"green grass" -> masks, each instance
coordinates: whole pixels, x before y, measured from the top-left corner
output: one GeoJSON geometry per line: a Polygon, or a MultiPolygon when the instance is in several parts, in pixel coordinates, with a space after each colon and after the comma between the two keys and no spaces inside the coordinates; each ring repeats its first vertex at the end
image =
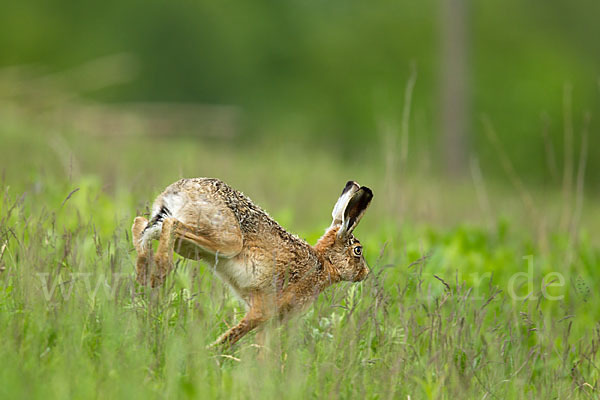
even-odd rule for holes
{"type": "Polygon", "coordinates": [[[173,141],[41,135],[23,136],[21,132],[40,130],[20,122],[3,124],[3,177],[0,210],[0,268],[0,398],[375,398],[584,398],[597,396],[599,381],[600,310],[597,293],[600,258],[596,236],[600,210],[589,196],[584,202],[583,217],[571,233],[560,226],[561,195],[549,189],[531,189],[539,215],[529,215],[517,196],[504,186],[489,184],[484,188],[492,207],[480,207],[471,182],[444,182],[422,175],[390,177],[381,163],[341,164],[324,152],[281,146],[277,154],[267,154],[258,144],[250,149],[183,139],[173,141]],[[133,217],[144,212],[161,188],[182,176],[218,176],[247,193],[289,229],[314,242],[328,224],[330,209],[346,179],[353,178],[374,188],[374,202],[357,231],[374,274],[363,283],[332,286],[308,311],[281,326],[269,325],[267,347],[259,352],[253,333],[228,350],[205,350],[205,346],[243,315],[243,307],[202,263],[177,259],[177,269],[162,289],[150,290],[137,286],[133,281],[134,253],[129,231],[133,217]],[[529,273],[528,258],[532,258],[530,279],[516,273],[529,273]]]}

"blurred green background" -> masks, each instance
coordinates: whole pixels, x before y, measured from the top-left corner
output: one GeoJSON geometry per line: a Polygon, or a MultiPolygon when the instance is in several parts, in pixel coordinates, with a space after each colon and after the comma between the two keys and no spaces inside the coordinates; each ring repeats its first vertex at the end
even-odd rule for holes
{"type": "Polygon", "coordinates": [[[36,1],[2,2],[0,8],[0,94],[6,121],[8,109],[33,117],[52,115],[51,121],[69,121],[69,131],[124,136],[136,129],[146,135],[163,134],[192,137],[207,146],[216,141],[233,146],[276,146],[292,142],[299,151],[321,150],[340,161],[367,163],[383,159],[382,149],[398,154],[405,169],[467,176],[475,159],[486,177],[505,178],[506,172],[499,161],[500,145],[523,181],[548,186],[563,186],[565,174],[575,173],[584,130],[589,132],[586,189],[597,191],[600,166],[600,142],[598,136],[600,57],[600,2],[590,0],[420,1],[271,1],[122,1],[86,2],[61,0],[52,2],[36,1]],[[488,121],[499,139],[499,146],[490,141],[482,118],[488,121]],[[112,105],[108,108],[72,108],[73,104],[112,105]]]}

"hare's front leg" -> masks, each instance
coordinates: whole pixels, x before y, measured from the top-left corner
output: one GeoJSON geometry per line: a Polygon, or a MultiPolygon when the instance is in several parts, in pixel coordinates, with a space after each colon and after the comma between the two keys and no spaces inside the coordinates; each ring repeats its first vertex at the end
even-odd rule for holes
{"type": "Polygon", "coordinates": [[[250,308],[244,318],[239,323],[222,334],[217,340],[212,343],[209,347],[214,347],[222,344],[231,345],[235,343],[249,332],[268,320],[273,313],[269,310],[267,299],[264,295],[256,294],[251,299],[250,304],[250,308]]]}
{"type": "Polygon", "coordinates": [[[231,345],[235,343],[245,335],[263,322],[265,320],[261,318],[256,318],[252,316],[246,315],[238,324],[231,328],[219,337],[216,341],[212,343],[209,347],[214,347],[218,345],[224,344],[231,345]]]}
{"type": "Polygon", "coordinates": [[[148,264],[152,256],[152,248],[143,248],[141,240],[143,231],[148,226],[148,220],[140,216],[136,217],[132,226],[132,240],[137,253],[136,268],[136,280],[142,285],[146,285],[148,277],[148,264]]]}

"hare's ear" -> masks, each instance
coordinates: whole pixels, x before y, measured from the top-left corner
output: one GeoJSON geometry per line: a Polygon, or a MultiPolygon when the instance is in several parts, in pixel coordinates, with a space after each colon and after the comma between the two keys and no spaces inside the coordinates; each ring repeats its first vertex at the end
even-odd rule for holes
{"type": "Polygon", "coordinates": [[[372,190],[364,186],[358,189],[349,200],[344,210],[343,215],[342,226],[338,232],[338,236],[343,237],[351,234],[358,224],[369,205],[373,197],[372,190]]]}
{"type": "Polygon", "coordinates": [[[354,194],[358,191],[360,187],[358,183],[353,181],[348,181],[345,186],[342,192],[333,209],[332,214],[332,222],[331,226],[342,225],[344,211],[348,203],[354,194]]]}

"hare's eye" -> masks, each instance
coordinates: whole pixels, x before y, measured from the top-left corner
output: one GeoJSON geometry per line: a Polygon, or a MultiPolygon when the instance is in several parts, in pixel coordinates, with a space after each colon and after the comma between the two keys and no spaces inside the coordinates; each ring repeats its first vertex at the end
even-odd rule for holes
{"type": "Polygon", "coordinates": [[[354,246],[353,252],[355,256],[360,256],[362,253],[362,247],[360,246],[356,246],[355,248],[354,246]]]}

